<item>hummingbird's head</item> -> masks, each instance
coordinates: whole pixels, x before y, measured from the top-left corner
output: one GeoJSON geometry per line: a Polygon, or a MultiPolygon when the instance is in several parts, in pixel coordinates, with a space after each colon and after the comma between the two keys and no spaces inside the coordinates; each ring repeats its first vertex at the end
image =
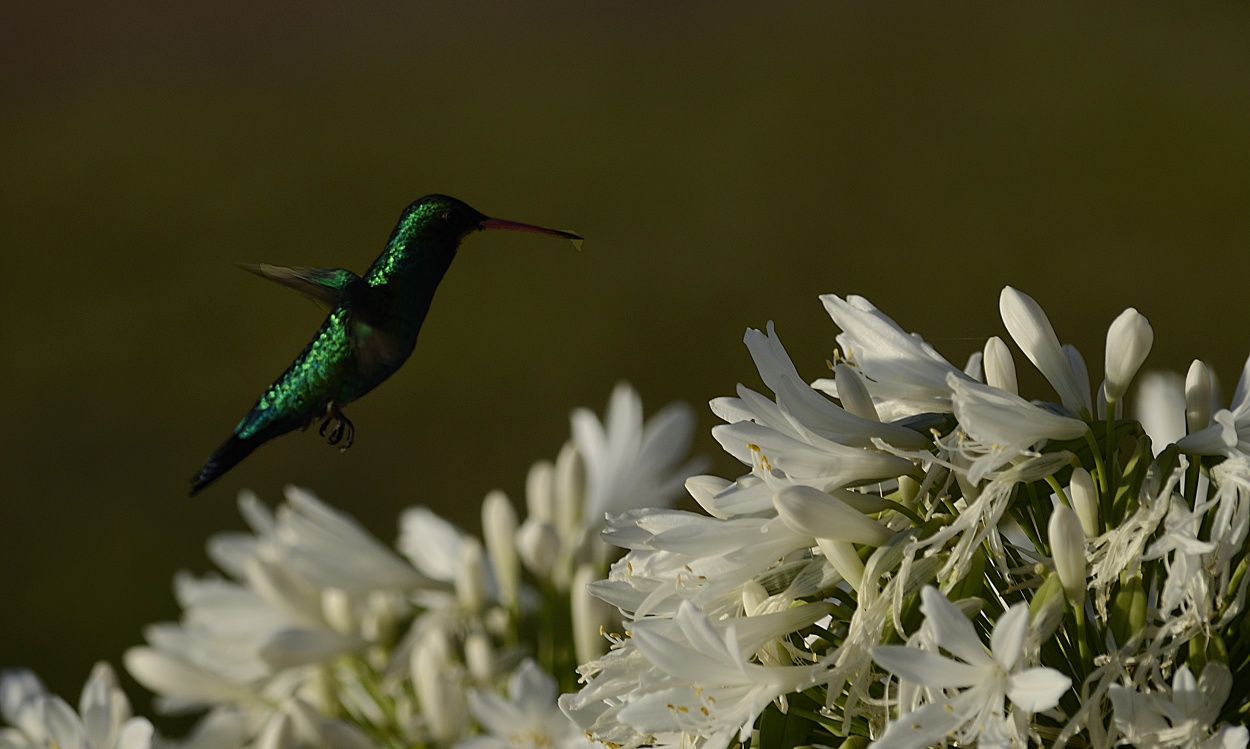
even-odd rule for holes
{"type": "Polygon", "coordinates": [[[422,197],[410,205],[404,212],[398,225],[408,231],[415,239],[457,245],[468,234],[482,228],[482,223],[487,217],[461,201],[445,195],[432,194],[422,197]]]}
{"type": "Polygon", "coordinates": [[[573,233],[523,223],[488,217],[461,201],[445,195],[433,194],[418,199],[406,209],[397,228],[410,232],[412,237],[419,240],[446,243],[454,247],[469,234],[477,230],[494,229],[530,232],[569,239],[577,243],[581,243],[581,237],[573,233]]]}

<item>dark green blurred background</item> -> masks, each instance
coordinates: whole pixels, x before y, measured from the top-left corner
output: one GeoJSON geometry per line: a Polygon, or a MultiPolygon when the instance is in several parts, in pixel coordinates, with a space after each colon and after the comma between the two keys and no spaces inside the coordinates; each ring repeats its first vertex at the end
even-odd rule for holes
{"type": "MultiPolygon", "coordinates": [[[[673,398],[692,402],[700,416],[698,449],[715,455],[705,401],[757,380],[741,336],[772,318],[805,377],[819,377],[836,335],[816,295],[862,293],[959,363],[988,336],[1000,333],[998,289],[1011,283],[1040,299],[1064,339],[1078,344],[1099,372],[1106,324],[1125,306],[1137,305],[1157,331],[1152,365],[1182,370],[1200,355],[1231,385],[1250,346],[1246,292],[1250,230],[1250,9],[1232,4],[617,3],[509,4],[170,3],[120,3],[7,3],[0,12],[0,336],[5,403],[0,411],[0,666],[28,665],[73,699],[96,658],[117,662],[146,623],[178,616],[168,586],[176,568],[205,571],[204,538],[239,525],[234,496],[248,486],[273,503],[287,481],[311,487],[391,541],[400,509],[425,502],[475,528],[478,500],[496,486],[519,498],[528,464],[557,453],[573,406],[602,408],[614,383],[625,378],[638,386],[650,413],[673,398]],[[188,478],[321,322],[318,310],[292,293],[236,270],[235,261],[365,268],[379,252],[399,212],[412,198],[438,190],[495,216],[582,231],[585,250],[536,236],[493,233],[471,237],[443,284],[409,366],[351,410],[358,445],[343,456],[309,433],[269,444],[193,502],[184,497],[188,478]]],[[[714,470],[730,477],[739,470],[719,455],[714,470]]],[[[1029,395],[1050,395],[1034,377],[1029,395]]]]}

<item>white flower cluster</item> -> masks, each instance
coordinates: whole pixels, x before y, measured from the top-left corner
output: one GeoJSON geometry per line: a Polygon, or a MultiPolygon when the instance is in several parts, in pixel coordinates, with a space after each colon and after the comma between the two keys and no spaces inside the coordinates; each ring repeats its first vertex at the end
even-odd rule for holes
{"type": "Polygon", "coordinates": [[[746,343],[769,395],[740,386],[736,396],[712,401],[718,442],[750,470],[734,480],[702,475],[686,459],[693,422],[690,412],[673,406],[644,422],[639,398],[625,385],[614,391],[604,421],[580,409],[572,417],[573,438],[554,461],[535,464],[527,479],[525,520],[498,491],[482,503],[483,542],[422,507],[405,511],[396,548],[380,543],[351,518],[295,487],[274,512],[247,493],[239,501],[251,532],[215,535],[208,552],[223,574],[176,577],[182,621],[153,625],[124,659],[132,676],[156,693],[161,710],[205,712],[189,738],[166,742],[131,711],[108,666],[96,667],[76,711],[24,670],[0,673],[0,747],[235,749],[341,748],[560,749],[663,747],[726,749],[982,747],[1248,749],[1250,698],[1250,360],[1226,409],[1209,367],[1196,360],[1186,376],[1142,376],[1131,418],[1123,405],[1154,341],[1152,328],[1135,309],[1125,310],[1107,330],[1103,382],[1093,390],[1084,357],[1059,339],[1035,300],[1007,287],[999,307],[1009,337],[1052,386],[1058,399],[1021,397],[1012,349],[996,336],[961,369],[860,297],[822,299],[841,332],[830,378],[804,381],[773,330],[747,332],[746,343]],[[683,485],[704,513],[664,509],[683,485]]]}
{"type": "Polygon", "coordinates": [[[85,689],[79,714],[45,690],[29,671],[6,672],[0,678],[0,716],[11,728],[0,730],[0,748],[129,749],[170,746],[182,749],[422,747],[576,749],[592,746],[582,731],[558,711],[559,688],[573,688],[577,663],[607,649],[601,630],[621,626],[610,608],[586,594],[585,582],[604,575],[614,550],[599,538],[607,514],[674,499],[696,463],[684,463],[695,423],[689,408],[674,404],[645,421],[638,393],[624,384],[613,392],[604,421],[584,409],[572,414],[573,438],[554,461],[538,462],[529,473],[523,523],[503,492],[493,492],[483,504],[484,544],[422,506],[404,512],[396,550],[377,540],[354,520],[301,488],[287,488],[286,502],[273,511],[246,492],[238,502],[251,531],[216,534],[208,543],[208,554],[224,574],[175,576],[175,592],[184,614],[179,622],[148,626],[145,644],[124,654],[129,674],[155,693],[162,712],[205,712],[190,736],[175,742],[154,738],[151,723],[133,717],[107,666],[98,669],[85,689]]]}
{"type": "Polygon", "coordinates": [[[1213,747],[1246,748],[1250,670],[1250,616],[1245,607],[1250,523],[1250,362],[1228,409],[1216,408],[1210,369],[1196,361],[1187,379],[1151,377],[1143,387],[1138,419],[1123,418],[1123,400],[1152,345],[1153,330],[1137,310],[1128,309],[1109,326],[1103,381],[1093,394],[1084,357],[1062,344],[1036,301],[1009,286],[1001,294],[1000,311],[1010,338],[1053,386],[1059,402],[1021,398],[1011,349],[995,336],[961,370],[862,298],[821,298],[841,332],[830,379],[802,380],[773,329],[748,331],[745,341],[769,395],[740,386],[736,396],[711,402],[725,423],[712,431],[722,446],[751,470],[734,481],[698,475],[685,484],[706,514],[647,508],[611,519],[604,538],[629,550],[591,590],[629,618],[607,654],[582,666],[583,688],[561,698],[561,708],[593,737],[613,749],[647,745],[721,749],[736,741],[756,747],[908,747],[1213,747]]]}

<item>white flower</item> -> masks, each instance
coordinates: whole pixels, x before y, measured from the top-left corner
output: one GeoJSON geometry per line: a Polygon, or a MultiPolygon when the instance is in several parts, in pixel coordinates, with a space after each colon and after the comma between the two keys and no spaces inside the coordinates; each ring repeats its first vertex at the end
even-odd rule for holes
{"type": "Polygon", "coordinates": [[[670,404],[644,423],[641,401],[636,391],[624,382],[614,388],[603,423],[588,409],[576,409],[571,417],[574,442],[586,465],[586,500],[583,516],[589,525],[598,526],[607,513],[616,514],[636,507],[666,505],[680,492],[685,478],[697,472],[698,460],[682,464],[688,450],[695,422],[694,416],[688,406],[678,403],[670,404]]]}
{"type": "Polygon", "coordinates": [[[961,451],[973,458],[968,477],[973,484],[978,483],[985,476],[1046,439],[1072,439],[1082,436],[1088,428],[1083,421],[1054,414],[1031,404],[1013,393],[976,382],[952,376],[947,380],[953,392],[953,410],[962,428],[972,441],[958,445],[961,451]]]}
{"type": "MultiPolygon", "coordinates": [[[[1212,418],[1215,423],[1204,429],[1194,432],[1176,443],[1181,452],[1199,455],[1223,455],[1229,457],[1239,454],[1245,456],[1250,455],[1250,357],[1243,366],[1243,370],[1229,408],[1218,411],[1212,418]]],[[[1201,409],[1201,394],[1206,391],[1200,385],[1192,397],[1187,397],[1191,412],[1201,409]]]]}
{"type": "Polygon", "coordinates": [[[153,743],[153,727],[146,719],[132,717],[129,702],[118,686],[116,675],[108,664],[101,662],[95,666],[83,690],[77,712],[59,696],[49,694],[36,676],[28,670],[0,671],[0,718],[11,727],[0,729],[0,746],[9,749],[56,747],[63,749],[148,749],[153,743]]]}
{"type": "MultiPolygon", "coordinates": [[[[166,711],[211,708],[214,721],[223,710],[241,714],[247,736],[281,744],[287,736],[305,736],[315,729],[301,726],[296,698],[327,712],[335,708],[357,682],[355,677],[337,680],[344,691],[335,693],[330,675],[337,668],[348,668],[340,656],[359,654],[370,646],[395,647],[397,624],[413,611],[408,597],[417,595],[429,579],[370,535],[349,516],[331,508],[306,491],[289,488],[286,503],[272,513],[251,494],[240,496],[240,508],[255,534],[222,533],[209,540],[209,554],[233,579],[197,578],[183,572],[175,577],[175,590],[184,613],[181,622],[151,625],[145,631],[149,645],[130,649],[125,655],[126,667],[138,681],[157,693],[157,708],[166,711]]],[[[233,732],[238,727],[223,719],[215,724],[233,732]]],[[[204,739],[210,746],[216,729],[204,739]]]]}
{"type": "Polygon", "coordinates": [[[509,678],[506,699],[491,691],[475,689],[468,692],[469,706],[473,716],[488,734],[456,743],[455,749],[591,749],[594,745],[577,725],[562,713],[557,704],[557,687],[555,679],[546,673],[532,660],[526,659],[509,678]]]}
{"type": "Polygon", "coordinates": [[[771,666],[753,662],[752,656],[768,643],[813,623],[830,612],[826,605],[810,604],[756,617],[739,617],[714,622],[693,604],[685,600],[674,617],[634,621],[625,653],[619,649],[598,662],[598,672],[580,693],[561,697],[561,709],[598,739],[619,742],[627,737],[617,730],[625,727],[634,733],[634,744],[650,736],[667,737],[707,749],[723,749],[735,736],[746,737],[760,711],[779,696],[811,686],[822,674],[824,665],[771,666]]]}
{"type": "MultiPolygon", "coordinates": [[[[950,410],[950,391],[947,378],[951,373],[961,378],[968,377],[947,361],[917,335],[908,333],[863,297],[849,296],[845,300],[835,295],[822,295],[820,299],[833,320],[844,331],[836,338],[847,359],[855,365],[866,380],[881,417],[890,420],[919,413],[950,410]]],[[[821,379],[812,385],[837,397],[836,383],[821,379]]]]}
{"type": "Polygon", "coordinates": [[[782,472],[787,479],[824,490],[866,482],[876,482],[915,472],[912,462],[894,455],[840,444],[806,431],[801,438],[788,436],[766,426],[748,421],[741,422],[713,427],[712,434],[726,451],[753,469],[759,475],[771,474],[774,468],[782,472]]]}
{"type": "Polygon", "coordinates": [[[709,613],[722,614],[737,608],[743,584],[766,572],[808,564],[815,540],[809,531],[794,532],[779,517],[744,517],[722,520],[674,510],[636,510],[612,519],[604,535],[606,541],[632,550],[611,568],[608,580],[591,584],[591,592],[636,617],[651,615],[673,616],[681,600],[691,600],[709,613]]]}
{"type": "Polygon", "coordinates": [[[1144,693],[1116,684],[1109,686],[1108,695],[1112,703],[1115,725],[1124,736],[1124,741],[1140,749],[1245,749],[1250,738],[1246,727],[1224,725],[1212,733],[1214,724],[1233,685],[1233,677],[1226,665],[1213,661],[1204,666],[1201,679],[1195,679],[1187,665],[1179,668],[1174,675],[1170,699],[1162,692],[1144,693]]]}
{"type": "MultiPolygon", "coordinates": [[[[839,406],[803,382],[769,321],[766,334],[748,328],[745,340],[763,381],[776,395],[775,403],[743,386],[738,387],[739,398],[717,398],[710,403],[713,412],[729,423],[748,421],[761,424],[801,441],[810,433],[844,446],[857,447],[872,447],[876,439],[901,448],[918,448],[928,444],[929,438],[920,432],[900,426],[882,423],[876,418],[864,418],[839,406]]],[[[854,387],[841,387],[838,394],[845,396],[854,393],[854,387]]],[[[852,375],[840,381],[843,386],[857,381],[858,375],[852,375]]]]}
{"type": "Polygon", "coordinates": [[[1184,602],[1201,605],[1209,596],[1209,575],[1204,566],[1204,555],[1216,550],[1216,544],[1202,540],[1198,536],[1209,502],[1192,509],[1181,495],[1172,493],[1170,506],[1164,522],[1165,532],[1145,550],[1142,559],[1149,560],[1166,557],[1167,576],[1158,604],[1161,613],[1168,614],[1184,602]]]}
{"type": "MultiPolygon", "coordinates": [[[[273,547],[275,554],[292,573],[309,585],[319,589],[332,588],[355,594],[380,589],[411,590],[428,582],[415,569],[373,536],[351,516],[331,507],[307,490],[288,485],[285,490],[286,503],[278,508],[274,528],[255,527],[256,532],[273,547]]],[[[244,495],[243,501],[258,504],[253,496],[244,495]]]]}
{"type": "Polygon", "coordinates": [[[962,744],[975,744],[981,749],[1023,744],[1022,738],[1011,734],[1004,707],[1004,698],[1027,713],[1047,710],[1057,705],[1061,695],[1071,686],[1071,679],[1050,667],[1021,668],[1028,621],[1028,605],[1016,603],[1000,616],[992,632],[990,652],[986,652],[971,622],[935,588],[927,585],[921,592],[923,612],[937,644],[961,660],[954,660],[933,652],[905,646],[879,646],[872,649],[872,658],[902,680],[927,689],[933,696],[932,702],[898,717],[872,746],[876,749],[921,748],[931,746],[952,735],[962,744]],[[963,689],[952,696],[948,690],[963,689]]]}

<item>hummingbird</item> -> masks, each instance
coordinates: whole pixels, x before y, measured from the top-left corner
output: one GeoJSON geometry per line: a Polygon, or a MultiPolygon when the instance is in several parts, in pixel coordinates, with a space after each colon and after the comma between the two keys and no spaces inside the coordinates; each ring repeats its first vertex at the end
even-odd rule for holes
{"type": "Polygon", "coordinates": [[[354,442],[354,426],[341,410],[391,376],[410,356],[436,290],[464,238],[475,231],[493,229],[530,232],[569,239],[579,246],[582,238],[575,233],[489,217],[455,198],[434,194],[417,199],[402,212],[383,251],[362,277],[344,268],[317,268],[246,265],[242,268],[298,291],[329,310],[324,323],[292,364],[267,389],[191,481],[190,496],[205,488],[267,441],[296,429],[305,429],[320,418],[319,433],[330,443],[345,451],[354,442]]]}

